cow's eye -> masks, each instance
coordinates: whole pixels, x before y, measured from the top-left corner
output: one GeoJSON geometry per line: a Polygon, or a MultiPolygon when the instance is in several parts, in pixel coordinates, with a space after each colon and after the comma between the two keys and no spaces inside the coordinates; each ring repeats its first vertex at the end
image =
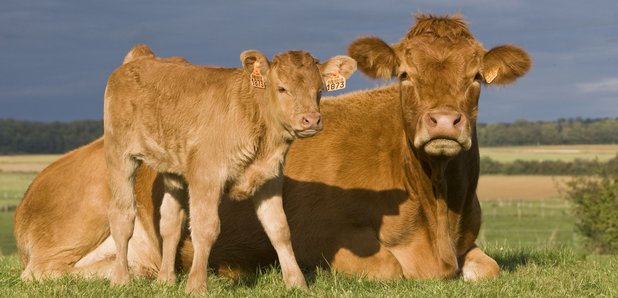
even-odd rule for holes
{"type": "Polygon", "coordinates": [[[475,81],[483,81],[483,77],[482,77],[481,73],[477,73],[474,78],[475,81]]]}
{"type": "Polygon", "coordinates": [[[408,74],[406,73],[408,72],[403,72],[398,75],[400,76],[398,76],[400,81],[408,80],[409,78],[408,74]]]}
{"type": "Polygon", "coordinates": [[[283,87],[278,87],[277,90],[279,93],[285,93],[287,90],[283,87]]]}

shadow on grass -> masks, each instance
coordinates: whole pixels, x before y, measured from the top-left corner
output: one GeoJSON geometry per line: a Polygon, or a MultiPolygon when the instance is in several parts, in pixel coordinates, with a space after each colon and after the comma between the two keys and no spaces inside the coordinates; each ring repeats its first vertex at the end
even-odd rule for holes
{"type": "Polygon", "coordinates": [[[509,272],[517,271],[520,267],[524,267],[530,265],[534,265],[550,267],[569,265],[585,258],[585,255],[577,255],[571,249],[563,247],[557,247],[555,248],[533,249],[524,248],[503,250],[495,253],[494,252],[493,257],[499,265],[502,270],[509,272]]]}

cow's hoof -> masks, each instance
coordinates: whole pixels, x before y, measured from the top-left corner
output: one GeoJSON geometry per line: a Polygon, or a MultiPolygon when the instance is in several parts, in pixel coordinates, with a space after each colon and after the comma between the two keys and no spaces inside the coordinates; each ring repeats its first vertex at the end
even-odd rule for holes
{"type": "Polygon", "coordinates": [[[205,280],[201,278],[194,278],[190,275],[188,279],[187,284],[185,291],[187,294],[194,295],[202,294],[206,292],[207,290],[207,284],[205,280]]]}
{"type": "Polygon", "coordinates": [[[499,266],[496,261],[486,255],[485,258],[478,259],[467,261],[464,266],[462,270],[462,274],[464,281],[468,282],[472,282],[490,279],[494,279],[499,277],[500,271],[499,266]]]}
{"type": "Polygon", "coordinates": [[[286,288],[290,289],[293,288],[304,289],[308,289],[304,276],[301,273],[300,276],[296,275],[292,276],[288,276],[288,277],[284,279],[285,285],[286,283],[286,288]]]}
{"type": "Polygon", "coordinates": [[[176,282],[176,276],[174,272],[163,272],[161,270],[157,276],[157,282],[161,284],[175,284],[176,282]]]}
{"type": "Polygon", "coordinates": [[[129,273],[125,270],[115,270],[115,271],[111,278],[111,285],[114,286],[120,286],[128,284],[130,281],[130,277],[129,273]]]}

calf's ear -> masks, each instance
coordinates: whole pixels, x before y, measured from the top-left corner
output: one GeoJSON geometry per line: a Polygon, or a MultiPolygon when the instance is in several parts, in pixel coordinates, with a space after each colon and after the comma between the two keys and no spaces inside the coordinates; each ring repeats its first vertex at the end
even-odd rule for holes
{"type": "Polygon", "coordinates": [[[397,70],[399,66],[399,61],[393,48],[377,37],[370,36],[368,37],[362,37],[357,39],[351,43],[348,49],[348,54],[357,61],[358,67],[363,73],[371,78],[378,79],[391,79],[392,77],[397,75],[397,70]]]}
{"type": "Polygon", "coordinates": [[[486,84],[497,84],[502,85],[511,83],[528,72],[532,64],[532,60],[526,51],[518,47],[511,45],[504,45],[493,48],[483,56],[483,65],[481,73],[484,79],[486,84]]]}
{"type": "Polygon", "coordinates": [[[240,56],[241,61],[244,69],[247,74],[252,74],[256,70],[260,72],[260,75],[266,78],[270,69],[270,65],[269,61],[264,54],[257,50],[247,50],[242,52],[240,56]]]}
{"type": "Polygon", "coordinates": [[[347,79],[356,71],[357,67],[357,62],[353,59],[347,56],[341,55],[333,57],[327,61],[319,65],[320,71],[323,77],[327,77],[339,74],[347,79]]]}

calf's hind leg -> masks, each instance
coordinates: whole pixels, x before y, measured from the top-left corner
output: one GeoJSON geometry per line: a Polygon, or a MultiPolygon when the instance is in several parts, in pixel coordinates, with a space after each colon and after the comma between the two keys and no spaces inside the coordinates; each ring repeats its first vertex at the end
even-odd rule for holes
{"type": "Polygon", "coordinates": [[[175,265],[177,249],[181,234],[183,224],[185,220],[185,211],[184,206],[187,202],[186,186],[181,177],[168,174],[164,174],[163,178],[165,187],[165,192],[160,209],[161,218],[159,227],[162,243],[162,255],[161,266],[157,278],[158,282],[165,282],[174,283],[176,280],[175,269],[175,265]]]}
{"type": "Polygon", "coordinates": [[[276,177],[266,182],[257,192],[254,196],[253,200],[257,215],[268,237],[276,251],[280,263],[284,281],[287,287],[307,288],[306,282],[297,262],[293,251],[288,223],[283,209],[282,198],[282,178],[276,177]]]}
{"type": "Polygon", "coordinates": [[[136,209],[134,191],[135,172],[139,164],[135,159],[117,154],[106,153],[110,189],[112,194],[112,201],[109,210],[109,217],[110,231],[116,247],[116,259],[114,271],[111,278],[112,285],[120,285],[127,284],[130,280],[128,261],[128,244],[133,232],[135,221],[136,209]]]}

